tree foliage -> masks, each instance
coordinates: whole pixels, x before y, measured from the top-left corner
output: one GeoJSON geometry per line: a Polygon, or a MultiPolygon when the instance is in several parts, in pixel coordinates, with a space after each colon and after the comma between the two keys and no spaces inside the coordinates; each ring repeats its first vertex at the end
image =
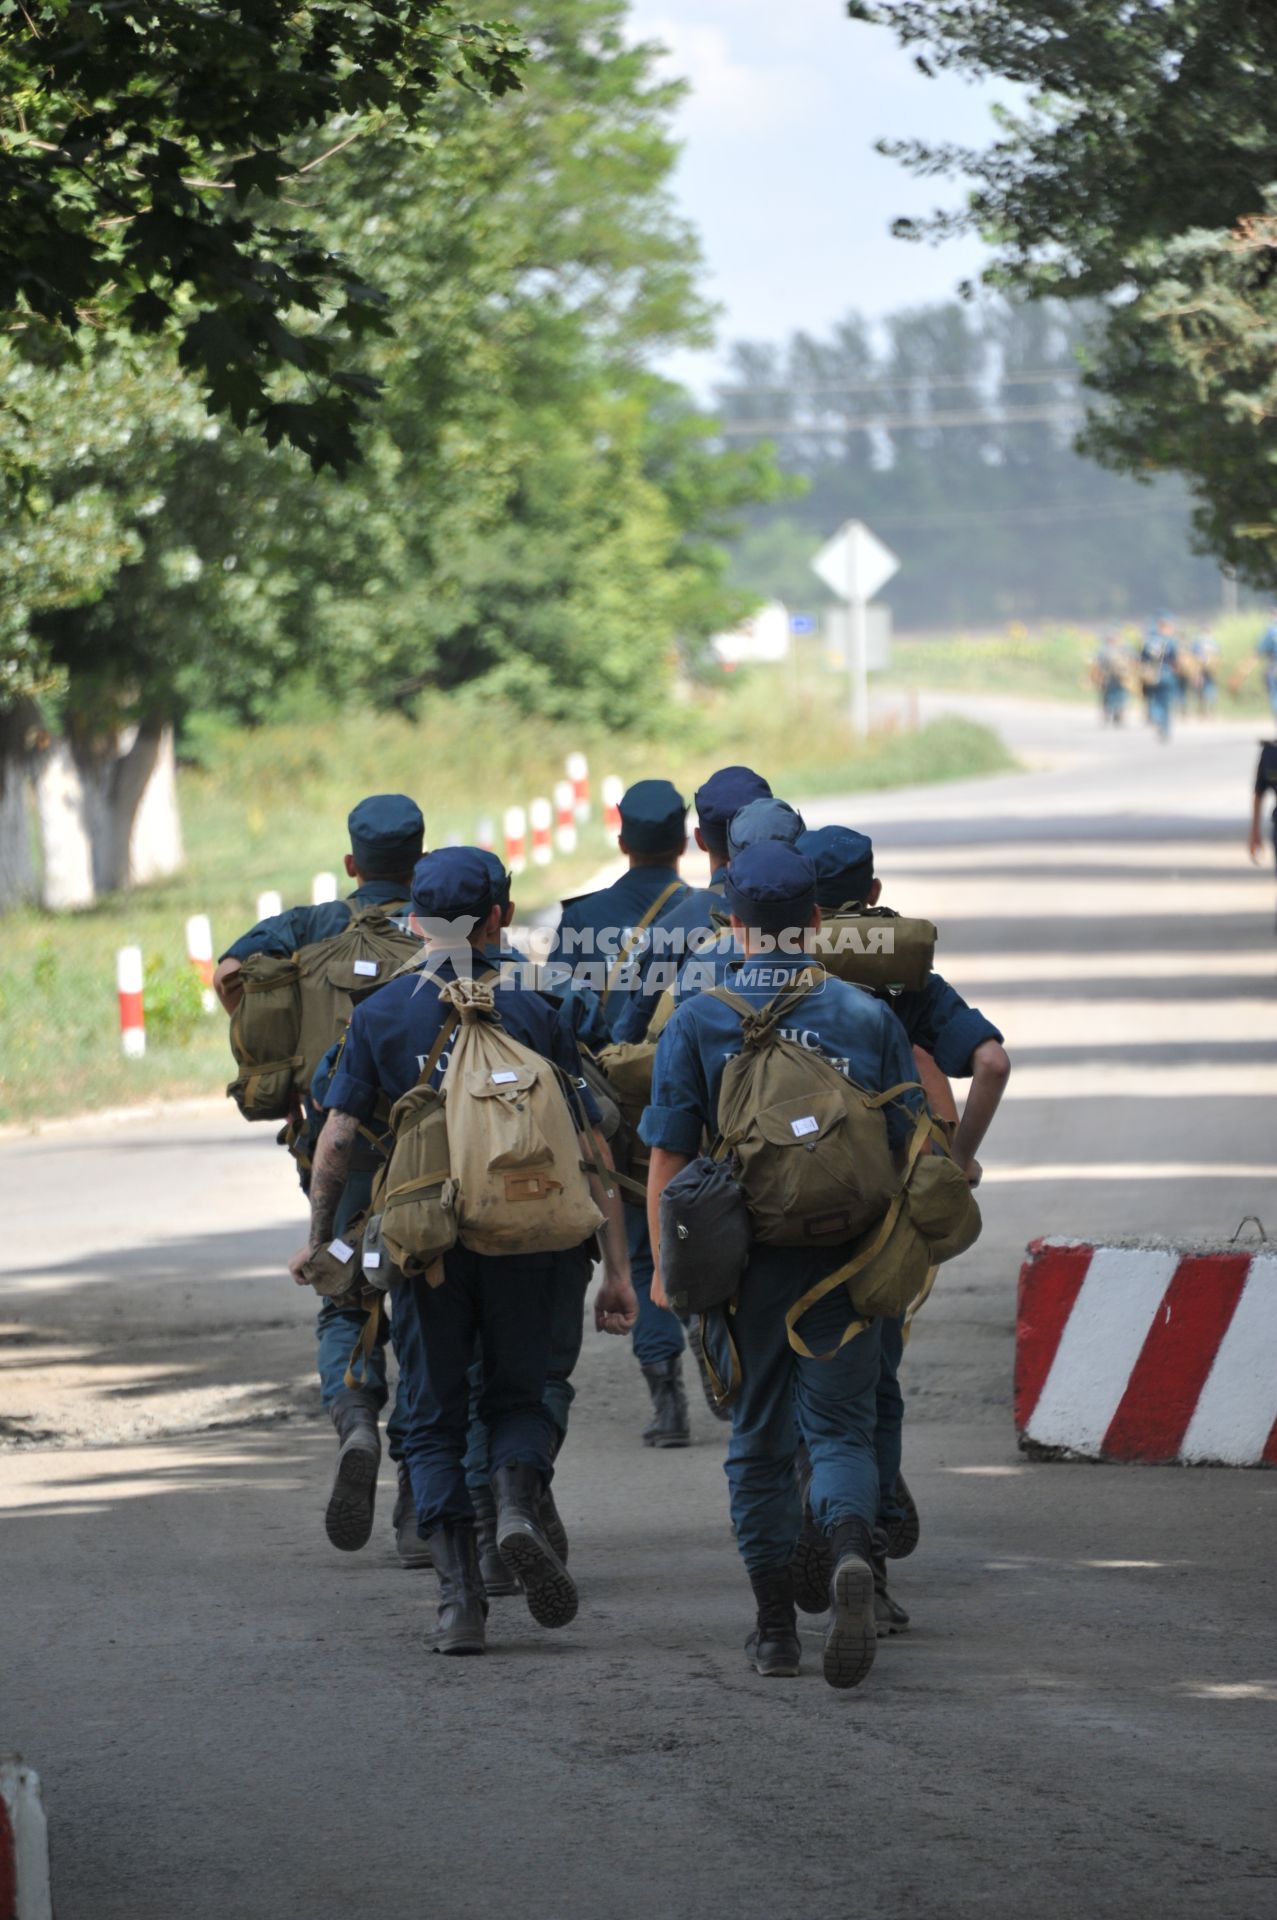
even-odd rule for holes
{"type": "Polygon", "coordinates": [[[28,447],[40,479],[0,540],[0,602],[13,680],[60,713],[116,720],[220,705],[251,721],[265,714],[280,683],[303,671],[352,698],[408,707],[423,689],[471,687],[543,712],[603,712],[621,724],[654,697],[674,645],[695,642],[749,604],[725,582],[726,538],[738,510],[779,484],[765,450],[722,454],[711,422],[645,364],[655,350],[706,336],[695,242],[666,199],[676,89],[656,75],[653,52],[626,42],[621,0],[526,0],[521,21],[534,51],[525,88],[494,106],[458,87],[437,95],[429,140],[403,126],[354,143],[293,183],[295,220],[343,257],[357,254],[395,313],[395,332],[366,343],[366,364],[383,395],[363,436],[365,458],[340,479],[208,418],[168,343],[90,333],[78,360],[41,366],[0,347],[0,446],[28,447]]]}
{"type": "Polygon", "coordinates": [[[1140,474],[1179,468],[1200,504],[1196,523],[1203,543],[1259,584],[1277,582],[1277,551],[1262,530],[1273,521],[1273,442],[1224,369],[1228,349],[1201,354],[1204,338],[1240,343],[1238,299],[1250,308],[1246,324],[1270,332],[1277,310],[1269,285],[1276,265],[1266,192],[1277,179],[1277,124],[1270,105],[1277,66],[1277,9],[1258,0],[998,0],[849,0],[852,17],[891,27],[926,72],[941,68],[1006,79],[1024,90],[1022,105],[998,111],[998,136],[984,150],[884,141],[884,148],[924,175],[957,176],[971,183],[964,205],[897,229],[920,238],[977,230],[995,250],[988,281],[1030,296],[1111,297],[1113,314],[1090,370],[1105,403],[1094,416],[1084,444],[1100,458],[1140,474]]]}
{"type": "Polygon", "coordinates": [[[315,466],[344,467],[353,457],[362,404],[378,390],[364,360],[367,339],[388,331],[385,291],[369,283],[356,255],[342,252],[295,212],[299,188],[334,149],[392,127],[430,139],[438,104],[452,91],[495,97],[517,85],[522,49],[508,27],[464,22],[449,0],[370,0],[360,6],[288,0],[0,0],[0,305],[16,348],[42,360],[76,351],[85,328],[174,337],[211,410],[305,450],[315,466]]]}

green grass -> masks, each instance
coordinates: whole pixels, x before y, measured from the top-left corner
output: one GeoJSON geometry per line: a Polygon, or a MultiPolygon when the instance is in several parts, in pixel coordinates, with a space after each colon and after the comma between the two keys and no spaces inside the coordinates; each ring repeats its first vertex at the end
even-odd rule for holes
{"type": "MultiPolygon", "coordinates": [[[[888,685],[1090,702],[1096,699],[1088,671],[1103,630],[1063,624],[1032,632],[1017,624],[998,631],[898,638],[893,641],[891,670],[884,678],[888,685]]],[[[1220,713],[1227,718],[1267,714],[1268,704],[1259,675],[1253,672],[1238,697],[1229,692],[1228,682],[1254,659],[1256,643],[1270,619],[1267,615],[1247,614],[1213,621],[1180,623],[1191,640],[1205,625],[1221,646],[1220,713]]],[[[1121,631],[1138,646],[1142,630],[1129,626],[1121,631]]]]}
{"type": "MultiPolygon", "coordinates": [[[[258,892],[274,887],[288,904],[308,898],[316,871],[341,872],[347,810],[366,791],[403,790],[420,799],[430,844],[474,838],[480,816],[499,824],[505,805],[550,792],[569,750],[582,748],[589,757],[596,801],[601,775],[669,775],[688,795],[715,765],[740,760],[760,767],[780,794],[851,791],[998,772],[1013,765],[996,735],[971,723],[949,718],[916,733],[883,733],[852,747],[838,683],[814,672],[798,686],[788,670],[760,669],[654,705],[645,732],[593,733],[524,718],[459,698],[436,700],[415,723],[397,716],[333,710],[316,696],[296,699],[276,724],[250,732],[204,723],[193,731],[179,782],[187,863],[182,875],[69,917],[23,909],[4,918],[5,964],[0,971],[0,1122],[19,1123],[81,1110],[219,1090],[232,1074],[223,1016],[204,1014],[185,956],[184,921],[196,911],[210,914],[217,952],[253,922],[258,892]],[[147,964],[148,1053],[142,1061],[124,1061],[118,1048],[114,954],[124,944],[141,945],[147,964]]],[[[595,814],[576,857],[523,875],[515,892],[521,909],[534,910],[580,887],[613,851],[595,814]]]]}

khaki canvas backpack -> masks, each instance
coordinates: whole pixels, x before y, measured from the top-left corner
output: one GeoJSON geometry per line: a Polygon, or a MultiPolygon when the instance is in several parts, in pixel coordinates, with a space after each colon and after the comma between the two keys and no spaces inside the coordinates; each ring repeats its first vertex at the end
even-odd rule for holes
{"type": "Polygon", "coordinates": [[[906,918],[885,907],[868,908],[852,902],[837,909],[823,911],[820,931],[810,937],[811,957],[838,978],[879,992],[922,991],[932,970],[938,934],[933,923],[919,919],[906,918]]]}
{"type": "Polygon", "coordinates": [[[899,1190],[900,1180],[887,1135],[884,1108],[914,1087],[910,1081],[873,1094],[848,1079],[823,1055],[782,1037],[779,1026],[823,980],[820,969],[804,969],[790,986],[759,1008],[723,986],[707,990],[741,1016],[742,1048],[725,1066],[720,1087],[715,1158],[733,1157],[738,1166],[756,1236],[765,1245],[814,1247],[845,1244],[880,1220],[899,1190]]]}
{"type": "Polygon", "coordinates": [[[231,1018],[230,1041],[240,1071],[226,1089],[248,1120],[283,1119],[307,1090],[321,1058],[346,1029],[354,1002],[390,979],[402,963],[420,953],[420,940],[395,925],[382,905],[353,908],[348,924],[331,938],[304,947],[288,959],[253,954],[241,966],[242,997],[231,1018]]]}
{"type": "Polygon", "coordinates": [[[418,1081],[390,1112],[396,1145],[374,1188],[373,1209],[382,1213],[382,1237],[396,1264],[409,1273],[425,1273],[455,1242],[486,1255],[566,1251],[581,1244],[604,1223],[591,1195],[566,1082],[555,1065],[513,1037],[501,1024],[491,980],[456,980],[439,989],[448,1012],[418,1081]],[[450,1042],[452,1049],[440,1090],[427,1084],[450,1042]]]}

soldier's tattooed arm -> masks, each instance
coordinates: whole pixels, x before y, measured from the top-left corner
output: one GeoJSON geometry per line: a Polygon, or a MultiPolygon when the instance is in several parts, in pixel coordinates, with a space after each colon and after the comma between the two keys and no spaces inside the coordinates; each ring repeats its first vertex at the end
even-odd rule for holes
{"type": "Polygon", "coordinates": [[[320,1133],[311,1169],[311,1241],[317,1245],[332,1237],[336,1211],[347,1181],[354,1143],[359,1123],[355,1116],[341,1111],[331,1111],[320,1133]]]}
{"type": "Polygon", "coordinates": [[[334,1109],[329,1113],[318,1139],[310,1175],[311,1224],[307,1244],[298,1250],[289,1261],[289,1273],[297,1285],[306,1285],[305,1267],[313,1249],[332,1239],[336,1211],[346,1182],[359,1121],[352,1115],[334,1109]]]}

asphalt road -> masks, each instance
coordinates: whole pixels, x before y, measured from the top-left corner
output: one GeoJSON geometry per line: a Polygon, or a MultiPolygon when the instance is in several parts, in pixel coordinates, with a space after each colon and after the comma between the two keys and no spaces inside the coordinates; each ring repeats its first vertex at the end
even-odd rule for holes
{"type": "Polygon", "coordinates": [[[941,924],[941,968],[1004,1027],[1016,1072],[985,1156],[985,1237],[944,1275],[907,1356],[906,1464],[923,1512],[923,1544],[894,1583],[915,1621],[851,1695],[824,1687],[815,1634],[803,1679],[765,1684],[745,1667],[750,1598],[727,1527],[721,1431],[697,1403],[693,1449],[653,1455],[637,1444],[646,1394],[626,1347],[589,1334],[559,1487],[583,1603],[570,1630],[544,1635],[514,1600],[495,1603],[487,1660],[449,1663],[426,1650],[435,1583],[394,1563],[387,1474],[374,1542],[359,1556],[333,1554],[319,1526],[332,1444],[310,1376],[312,1307],[281,1273],[302,1218],[283,1155],[220,1106],[83,1122],[0,1143],[6,1201],[0,1263],[0,1750],[22,1749],[46,1782],[58,1920],[488,1920],[506,1913],[672,1920],[866,1914],[922,1920],[1011,1915],[1265,1920],[1277,1913],[1273,1544],[1277,1475],[1029,1463],[1017,1455],[1010,1416],[1014,1288],[1023,1243],[1038,1233],[1224,1235],[1252,1211],[1275,1232],[1273,874],[1250,870],[1242,850],[1254,732],[1190,728],[1167,749],[1143,734],[1102,737],[1089,714],[1005,704],[995,710],[1033,770],[1006,778],[810,806],[807,814],[871,827],[890,902],[941,924]]]}

